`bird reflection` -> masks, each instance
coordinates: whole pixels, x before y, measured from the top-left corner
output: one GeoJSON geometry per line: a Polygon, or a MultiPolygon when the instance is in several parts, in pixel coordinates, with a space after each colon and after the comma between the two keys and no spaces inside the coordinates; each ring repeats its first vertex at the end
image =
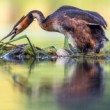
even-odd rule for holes
{"type": "MultiPolygon", "coordinates": [[[[104,87],[103,80],[103,73],[104,75],[103,68],[101,66],[99,61],[94,62],[82,61],[77,63],[75,67],[75,65],[70,66],[75,70],[72,71],[71,76],[66,78],[64,81],[64,82],[60,88],[59,87],[58,94],[57,93],[58,97],[59,104],[63,107],[65,107],[62,109],[69,109],[71,110],[76,107],[78,110],[78,106],[80,110],[82,105],[83,106],[85,105],[87,108],[87,105],[91,104],[91,102],[94,102],[100,98],[103,94],[104,87]]],[[[65,65],[68,67],[68,64],[65,65]]]]}
{"type": "MultiPolygon", "coordinates": [[[[53,101],[53,97],[54,98],[62,109],[63,110],[81,109],[82,106],[87,108],[93,106],[93,104],[97,104],[94,102],[98,102],[99,99],[102,98],[104,91],[103,75],[104,75],[103,67],[101,66],[101,62],[97,60],[82,60],[66,58],[60,58],[56,60],[56,65],[58,65],[60,64],[64,66],[64,78],[62,78],[58,80],[59,76],[55,78],[51,78],[47,76],[45,77],[46,78],[42,77],[39,79],[36,78],[36,80],[39,80],[33,83],[30,81],[30,77],[33,78],[34,78],[33,74],[30,73],[33,72],[33,68],[37,67],[38,69],[38,64],[42,62],[37,63],[39,62],[34,63],[34,61],[30,64],[29,69],[28,67],[29,71],[28,74],[24,75],[24,73],[20,74],[17,71],[13,73],[13,71],[10,71],[10,75],[12,78],[14,90],[20,91],[22,93],[20,94],[25,94],[28,96],[29,100],[33,101],[40,100],[40,99],[44,94],[47,96],[51,97],[53,101]]],[[[47,100],[44,96],[44,101],[47,100]]],[[[47,66],[47,62],[46,65],[44,66],[47,66]]],[[[50,66],[49,70],[51,68],[50,66]]],[[[47,73],[51,71],[46,72],[47,73]]],[[[61,75],[60,72],[59,75],[61,75]]]]}

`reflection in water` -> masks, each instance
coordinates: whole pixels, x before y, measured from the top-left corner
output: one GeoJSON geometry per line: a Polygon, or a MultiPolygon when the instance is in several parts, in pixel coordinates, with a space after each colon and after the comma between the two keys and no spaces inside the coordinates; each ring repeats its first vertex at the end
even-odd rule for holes
{"type": "MultiPolygon", "coordinates": [[[[71,66],[71,68],[75,68],[73,72],[72,70],[71,76],[70,78],[66,78],[64,81],[64,82],[60,88],[59,87],[58,97],[58,101],[61,107],[66,110],[68,109],[73,110],[73,108],[82,109],[80,108],[84,109],[84,105],[86,109],[88,109],[87,107],[91,108],[93,105],[93,103],[97,101],[103,94],[103,88],[104,90],[103,83],[103,69],[98,61],[94,63],[93,61],[93,63],[85,61],[84,61],[76,64],[76,66],[74,65],[71,66]]],[[[67,64],[66,66],[68,66],[67,64]]]]}
{"type": "MultiPolygon", "coordinates": [[[[35,88],[33,88],[29,81],[29,80],[31,76],[32,73],[33,75],[32,69],[35,68],[41,63],[45,62],[45,59],[38,59],[40,60],[33,59],[30,63],[29,65],[28,72],[27,76],[23,76],[22,74],[18,74],[18,73],[12,75],[12,78],[14,83],[14,87],[19,89],[20,92],[28,94],[26,95],[30,97],[32,96],[33,97],[37,96],[36,95],[36,93],[38,97],[38,94],[42,93],[43,89],[45,91],[46,90],[47,91],[48,90],[52,90],[53,85],[51,84],[47,85],[49,84],[45,84],[41,85],[36,83],[36,84],[35,88]]],[[[57,60],[55,59],[50,59],[51,62],[55,62],[57,60]]]]}
{"type": "MultiPolygon", "coordinates": [[[[11,86],[7,86],[11,88],[13,92],[11,93],[15,95],[16,96],[11,98],[14,100],[14,97],[17,101],[18,99],[17,106],[22,105],[21,108],[15,109],[13,110],[20,110],[18,109],[25,110],[29,110],[32,108],[30,107],[41,110],[45,108],[46,110],[54,108],[56,110],[71,110],[76,109],[74,110],[81,109],[85,110],[84,109],[88,110],[89,109],[93,110],[93,107],[97,106],[97,102],[101,102],[99,101],[102,100],[102,96],[104,96],[104,91],[105,91],[103,81],[104,80],[103,76],[104,72],[102,67],[99,61],[80,60],[65,58],[58,58],[60,59],[55,59],[51,61],[45,61],[47,62],[41,61],[37,61],[39,60],[28,62],[28,61],[23,64],[16,63],[12,63],[12,62],[8,64],[6,62],[2,63],[1,64],[1,68],[2,74],[6,73],[6,71],[11,78],[9,82],[11,86]],[[24,96],[23,94],[25,94],[25,98],[24,96]],[[25,109],[20,109],[23,108],[25,109]]],[[[12,105],[16,105],[14,101],[12,105]]]]}
{"type": "Polygon", "coordinates": [[[32,91],[31,85],[28,83],[28,78],[26,78],[20,75],[15,74],[13,75],[14,87],[17,87],[18,88],[20,92],[25,93],[29,96],[31,95],[32,91]]]}
{"type": "MultiPolygon", "coordinates": [[[[22,92],[28,93],[28,96],[32,98],[31,100],[35,100],[34,99],[39,97],[40,98],[44,92],[47,93],[52,94],[58,97],[58,102],[61,107],[66,110],[68,109],[72,110],[74,108],[80,109],[82,107],[90,107],[94,105],[97,100],[101,98],[103,94],[103,88],[104,90],[103,83],[103,69],[98,61],[94,62],[81,61],[76,63],[75,64],[75,60],[69,59],[58,59],[57,61],[57,65],[60,61],[61,64],[63,62],[65,70],[65,76],[64,81],[60,84],[59,85],[61,86],[56,86],[56,83],[50,83],[52,84],[45,83],[38,85],[40,84],[36,84],[35,88],[32,88],[28,81],[30,74],[27,78],[19,75],[14,75],[13,78],[14,82],[14,86],[18,88],[22,92]]],[[[31,64],[30,68],[32,66],[31,64]]]]}

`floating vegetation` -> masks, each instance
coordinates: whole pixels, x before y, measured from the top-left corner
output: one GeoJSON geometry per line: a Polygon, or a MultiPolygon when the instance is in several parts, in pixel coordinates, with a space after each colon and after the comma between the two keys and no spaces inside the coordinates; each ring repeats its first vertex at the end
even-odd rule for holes
{"type": "Polygon", "coordinates": [[[40,58],[44,59],[47,58],[45,59],[51,58],[64,57],[79,58],[85,58],[100,59],[106,59],[110,60],[110,44],[108,43],[104,49],[103,52],[98,54],[91,52],[87,54],[83,53],[81,53],[76,49],[72,48],[71,44],[70,46],[69,44],[69,49],[58,49],[58,50],[53,46],[48,47],[43,49],[39,47],[37,47],[31,44],[30,40],[29,39],[26,35],[23,36],[19,37],[11,40],[7,42],[1,42],[0,47],[0,52],[1,58],[2,58],[6,59],[4,58],[22,59],[26,59],[35,58],[40,59],[40,58]],[[12,42],[22,39],[25,38],[26,38],[28,42],[28,44],[24,44],[16,45],[12,44],[12,42]]]}
{"type": "Polygon", "coordinates": [[[8,58],[6,57],[11,58],[17,59],[15,58],[19,59],[17,58],[21,59],[21,58],[25,59],[29,59],[33,57],[35,58],[39,58],[43,57],[50,58],[53,56],[57,56],[56,53],[57,49],[53,46],[43,49],[42,49],[31,44],[30,40],[29,39],[26,35],[19,37],[11,40],[7,42],[1,42],[0,47],[0,52],[1,58],[8,58]],[[26,38],[28,42],[28,44],[22,44],[18,45],[10,44],[13,42],[24,38],[26,38]]]}

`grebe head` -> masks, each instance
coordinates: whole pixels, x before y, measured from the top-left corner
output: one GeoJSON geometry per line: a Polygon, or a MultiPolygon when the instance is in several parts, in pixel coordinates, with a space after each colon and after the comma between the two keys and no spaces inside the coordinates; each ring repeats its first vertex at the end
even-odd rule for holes
{"type": "Polygon", "coordinates": [[[22,17],[15,25],[9,34],[2,39],[1,40],[1,41],[11,36],[13,36],[9,39],[11,40],[12,39],[18,34],[25,30],[32,22],[34,18],[33,17],[31,13],[26,14],[28,15],[22,17]]]}

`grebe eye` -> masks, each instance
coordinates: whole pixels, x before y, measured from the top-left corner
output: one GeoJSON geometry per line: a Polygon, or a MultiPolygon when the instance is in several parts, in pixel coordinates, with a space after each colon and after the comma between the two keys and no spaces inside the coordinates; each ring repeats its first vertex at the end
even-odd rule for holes
{"type": "Polygon", "coordinates": [[[15,33],[18,29],[19,28],[15,28],[15,33]]]}

